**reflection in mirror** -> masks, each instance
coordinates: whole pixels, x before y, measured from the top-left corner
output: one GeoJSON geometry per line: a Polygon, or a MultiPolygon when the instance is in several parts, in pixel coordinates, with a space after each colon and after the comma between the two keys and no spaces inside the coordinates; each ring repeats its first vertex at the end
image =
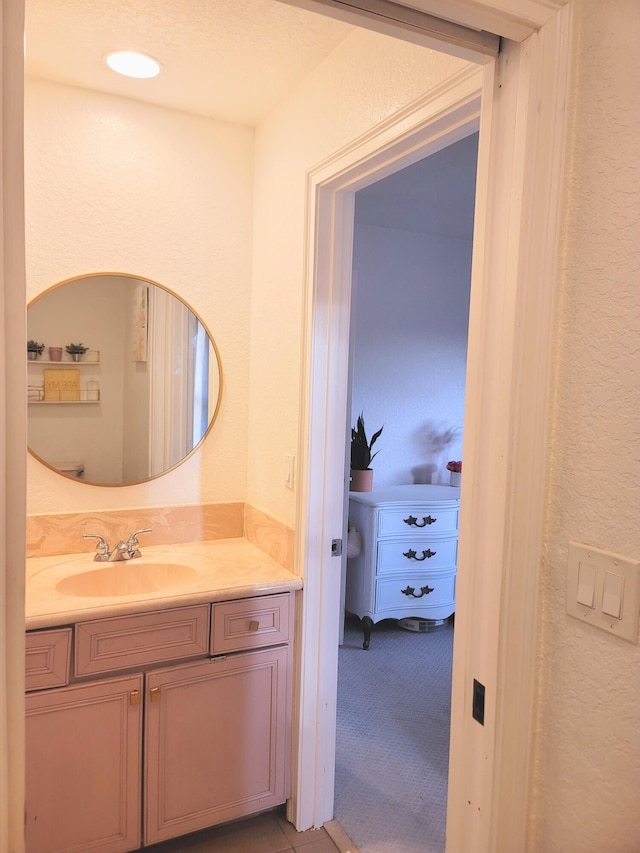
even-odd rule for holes
{"type": "Polygon", "coordinates": [[[28,443],[30,452],[45,464],[68,477],[96,485],[123,485],[143,482],[161,474],[183,461],[203,439],[218,412],[222,387],[222,376],[218,353],[212,337],[198,316],[180,298],[156,283],[122,274],[97,274],[72,279],[45,292],[28,305],[28,339],[45,344],[42,355],[30,354],[28,362],[29,405],[28,418],[28,443]],[[88,350],[75,359],[65,348],[72,343],[82,343],[88,350]],[[62,348],[62,360],[54,361],[48,347],[62,348]]]}

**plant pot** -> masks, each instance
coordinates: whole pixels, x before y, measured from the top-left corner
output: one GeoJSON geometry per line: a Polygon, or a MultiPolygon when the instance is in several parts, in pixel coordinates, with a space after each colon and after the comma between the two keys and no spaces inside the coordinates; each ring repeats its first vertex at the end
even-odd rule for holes
{"type": "Polygon", "coordinates": [[[450,471],[450,485],[458,487],[461,485],[461,472],[456,472],[450,471]]]}
{"type": "Polygon", "coordinates": [[[37,351],[28,351],[28,359],[31,360],[37,360],[38,356],[39,355],[37,351]]]}
{"type": "Polygon", "coordinates": [[[373,483],[373,469],[359,470],[351,469],[350,474],[351,481],[350,486],[350,490],[356,492],[368,492],[372,491],[373,483]]]}
{"type": "Polygon", "coordinates": [[[82,354],[77,352],[75,352],[70,354],[73,361],[75,362],[79,362],[82,354]]]}
{"type": "Polygon", "coordinates": [[[62,361],[62,347],[49,347],[49,355],[50,361],[62,361]]]}

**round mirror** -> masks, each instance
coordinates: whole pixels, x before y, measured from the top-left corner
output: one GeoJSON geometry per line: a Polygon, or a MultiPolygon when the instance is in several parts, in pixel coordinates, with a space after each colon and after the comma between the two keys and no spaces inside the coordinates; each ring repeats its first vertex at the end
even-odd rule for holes
{"type": "Polygon", "coordinates": [[[125,485],[143,482],[165,473],[189,456],[210,430],[219,408],[222,388],[222,374],[218,351],[204,323],[182,300],[161,285],[125,274],[94,274],[65,281],[37,297],[28,305],[28,450],[42,463],[68,477],[95,485],[125,485]]]}

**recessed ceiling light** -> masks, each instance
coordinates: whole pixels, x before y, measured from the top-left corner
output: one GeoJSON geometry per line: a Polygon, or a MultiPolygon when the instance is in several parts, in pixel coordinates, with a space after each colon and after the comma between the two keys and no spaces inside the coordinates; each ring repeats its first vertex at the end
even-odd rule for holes
{"type": "Polygon", "coordinates": [[[160,65],[155,59],[143,54],[131,51],[116,51],[107,55],[106,60],[107,65],[113,70],[118,73],[126,76],[138,78],[151,78],[157,76],[160,70],[160,65]]]}

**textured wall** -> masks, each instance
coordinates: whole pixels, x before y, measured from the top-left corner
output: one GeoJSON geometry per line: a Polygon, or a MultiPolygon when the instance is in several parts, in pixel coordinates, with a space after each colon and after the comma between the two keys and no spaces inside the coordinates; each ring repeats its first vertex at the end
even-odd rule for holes
{"type": "Polygon", "coordinates": [[[357,292],[355,302],[354,353],[351,418],[354,425],[359,412],[364,411],[368,437],[384,423],[384,431],[373,449],[381,451],[373,462],[375,486],[399,483],[428,482],[449,484],[448,459],[461,459],[471,264],[471,241],[388,228],[358,224],[358,206],[354,244],[354,266],[357,270],[357,292]]]}
{"type": "Polygon", "coordinates": [[[566,544],[573,539],[640,559],[640,162],[637,155],[640,136],[640,61],[640,5],[634,0],[583,0],[575,5],[576,19],[562,281],[562,301],[558,332],[558,352],[547,556],[543,594],[543,641],[540,658],[541,695],[532,852],[542,853],[636,853],[640,848],[640,647],[606,634],[565,615],[566,544]]]}
{"type": "Polygon", "coordinates": [[[216,424],[203,445],[185,464],[150,484],[106,489],[62,479],[29,457],[28,486],[29,513],[237,500],[245,497],[248,373],[253,147],[253,130],[89,91],[40,81],[29,81],[26,97],[26,215],[28,299],[67,277],[101,271],[126,272],[158,281],[181,296],[205,320],[220,350],[224,379],[222,404],[216,424]]]}
{"type": "Polygon", "coordinates": [[[248,477],[248,500],[290,525],[295,521],[295,494],[284,487],[284,456],[297,450],[301,353],[301,326],[303,295],[306,171],[463,67],[463,61],[363,30],[352,33],[257,129],[251,339],[251,381],[248,477]]]}

